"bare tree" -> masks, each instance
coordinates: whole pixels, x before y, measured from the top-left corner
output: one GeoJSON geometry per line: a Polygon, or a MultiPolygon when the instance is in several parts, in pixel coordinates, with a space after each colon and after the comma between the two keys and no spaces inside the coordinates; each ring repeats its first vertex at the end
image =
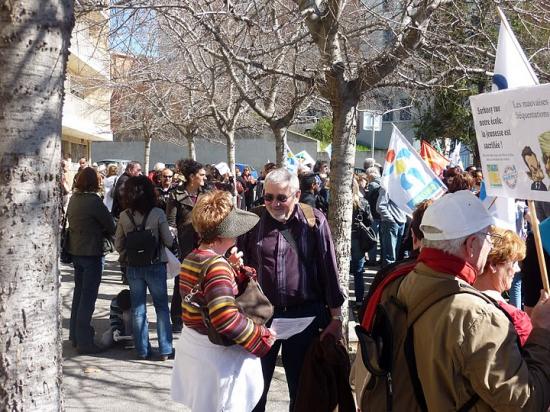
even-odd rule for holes
{"type": "Polygon", "coordinates": [[[287,13],[289,9],[279,2],[246,2],[238,4],[204,1],[181,1],[178,9],[171,8],[163,9],[162,13],[172,31],[172,35],[178,38],[184,48],[197,37],[197,31],[201,33],[202,42],[196,46],[224,64],[226,76],[230,78],[241,97],[257,115],[265,121],[275,136],[277,162],[281,167],[286,156],[286,131],[313,91],[313,77],[300,74],[301,68],[309,57],[309,45],[306,41],[307,33],[301,17],[289,19],[287,13]],[[181,8],[187,13],[182,16],[181,8]]]}
{"type": "Polygon", "coordinates": [[[2,136],[0,143],[0,200],[2,207],[0,223],[0,402],[3,410],[20,411],[29,410],[56,411],[61,409],[61,310],[59,290],[60,282],[58,262],[60,191],[61,118],[65,76],[70,35],[74,22],[72,2],[26,0],[17,2],[2,2],[0,9],[0,60],[2,71],[0,82],[0,129],[2,136]]]}

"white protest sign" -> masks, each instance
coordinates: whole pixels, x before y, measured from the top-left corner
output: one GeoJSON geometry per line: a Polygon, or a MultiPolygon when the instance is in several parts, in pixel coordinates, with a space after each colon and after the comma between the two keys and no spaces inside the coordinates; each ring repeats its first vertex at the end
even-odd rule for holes
{"type": "Polygon", "coordinates": [[[479,151],[488,195],[542,201],[550,201],[550,130],[550,83],[538,86],[525,87],[478,95],[470,97],[479,151]]]}

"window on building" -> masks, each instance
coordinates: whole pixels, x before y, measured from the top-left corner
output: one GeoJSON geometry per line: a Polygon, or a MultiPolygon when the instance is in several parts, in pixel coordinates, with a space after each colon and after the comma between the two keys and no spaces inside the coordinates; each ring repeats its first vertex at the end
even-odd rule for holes
{"type": "Polygon", "coordinates": [[[400,106],[404,108],[400,110],[399,120],[403,121],[407,121],[411,120],[411,108],[405,106],[410,106],[410,101],[407,99],[401,99],[400,102],[400,106]]]}
{"type": "MultiPolygon", "coordinates": [[[[391,100],[387,99],[386,98],[383,102],[383,106],[385,111],[390,110],[393,108],[391,100]]],[[[393,121],[394,119],[394,115],[393,117],[394,112],[389,112],[384,114],[382,120],[385,121],[393,121]]]]}

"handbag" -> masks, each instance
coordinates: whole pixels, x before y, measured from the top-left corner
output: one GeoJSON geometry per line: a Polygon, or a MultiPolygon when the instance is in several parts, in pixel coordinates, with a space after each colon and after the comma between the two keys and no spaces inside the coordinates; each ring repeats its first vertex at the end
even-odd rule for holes
{"type": "MultiPolygon", "coordinates": [[[[240,292],[235,298],[239,311],[252,320],[255,324],[262,325],[266,323],[273,315],[273,307],[263,292],[259,284],[254,277],[247,275],[248,277],[244,284],[241,284],[239,288],[240,292]]],[[[211,322],[208,307],[194,300],[194,296],[198,291],[202,289],[202,284],[209,267],[222,256],[214,256],[203,263],[198,281],[189,294],[185,296],[184,301],[196,307],[200,312],[204,323],[207,328],[207,334],[210,341],[214,344],[224,346],[230,346],[236,343],[223,335],[219,333],[211,322]]]]}
{"type": "Polygon", "coordinates": [[[114,244],[112,236],[108,235],[104,235],[103,240],[103,245],[102,247],[103,251],[103,255],[106,255],[114,252],[114,244]]]}
{"type": "Polygon", "coordinates": [[[178,275],[179,275],[180,269],[180,264],[179,260],[175,255],[169,248],[165,246],[165,251],[168,260],[166,264],[167,268],[167,278],[169,279],[173,278],[178,275]]]}
{"type": "Polygon", "coordinates": [[[377,243],[377,238],[376,233],[372,227],[365,225],[363,221],[363,216],[360,212],[354,220],[354,229],[356,230],[358,237],[361,251],[365,253],[374,247],[377,243]]]}
{"type": "Polygon", "coordinates": [[[60,259],[61,263],[68,264],[72,263],[72,255],[68,252],[69,238],[69,230],[67,227],[67,215],[65,215],[63,219],[63,226],[61,231],[60,242],[60,259]]]}

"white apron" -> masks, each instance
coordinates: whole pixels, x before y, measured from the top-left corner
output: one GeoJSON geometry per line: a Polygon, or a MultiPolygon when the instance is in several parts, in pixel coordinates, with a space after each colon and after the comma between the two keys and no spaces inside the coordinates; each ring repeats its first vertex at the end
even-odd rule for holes
{"type": "Polygon", "coordinates": [[[263,392],[263,378],[260,358],[251,354],[238,345],[226,347],[212,344],[207,337],[185,326],[175,347],[176,352],[172,374],[171,389],[171,396],[173,400],[190,407],[193,412],[249,412],[255,407],[263,392]]]}

